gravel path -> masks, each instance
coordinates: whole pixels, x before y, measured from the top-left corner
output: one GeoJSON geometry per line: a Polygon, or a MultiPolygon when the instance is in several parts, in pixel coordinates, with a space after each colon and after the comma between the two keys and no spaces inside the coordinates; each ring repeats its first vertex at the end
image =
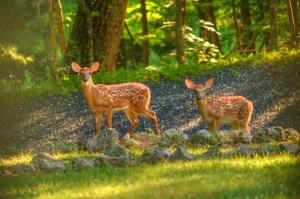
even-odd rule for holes
{"type": "MultiPolygon", "coordinates": [[[[268,126],[279,125],[285,127],[293,127],[300,132],[300,62],[287,67],[262,66],[254,68],[250,67],[227,67],[219,71],[207,73],[194,79],[197,82],[203,82],[212,76],[215,80],[215,86],[208,91],[208,95],[242,95],[254,102],[254,113],[251,124],[251,128],[259,128],[263,126],[268,126]]],[[[39,146],[43,143],[61,139],[75,139],[93,131],[94,119],[87,107],[80,91],[67,97],[55,96],[43,96],[31,101],[28,101],[13,107],[5,107],[0,109],[0,155],[4,154],[17,152],[39,146]]],[[[206,127],[199,119],[194,100],[193,92],[185,88],[183,82],[162,81],[158,83],[146,83],[150,88],[152,92],[152,108],[158,115],[159,124],[162,129],[175,128],[179,128],[187,133],[191,133],[198,130],[206,127]]],[[[113,127],[122,135],[126,133],[129,128],[129,122],[123,113],[115,113],[113,116],[113,127]]],[[[145,131],[152,127],[152,123],[141,117],[138,132],[145,131]]],[[[105,116],[102,122],[102,129],[105,123],[105,116]]]]}

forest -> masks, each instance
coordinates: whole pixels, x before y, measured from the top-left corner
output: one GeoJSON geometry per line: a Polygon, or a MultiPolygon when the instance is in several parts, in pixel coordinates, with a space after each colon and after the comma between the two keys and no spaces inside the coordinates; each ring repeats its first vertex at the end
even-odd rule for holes
{"type": "Polygon", "coordinates": [[[0,6],[0,198],[299,198],[300,194],[300,36],[300,0],[70,0],[2,0],[0,6]]]}
{"type": "Polygon", "coordinates": [[[78,83],[70,69],[70,62],[75,61],[86,67],[94,61],[101,61],[101,73],[97,73],[94,78],[100,83],[111,83],[129,81],[157,80],[163,78],[178,80],[187,73],[196,74],[210,66],[214,67],[242,59],[259,59],[269,52],[288,52],[292,49],[297,49],[299,45],[299,38],[298,34],[299,20],[297,0],[282,1],[274,0],[263,1],[259,0],[223,1],[202,0],[178,1],[148,1],[118,1],[114,2],[104,1],[46,1],[38,0],[32,1],[16,0],[1,3],[1,35],[0,39],[1,51],[1,91],[7,91],[16,90],[21,92],[26,90],[29,95],[46,93],[50,91],[67,93],[76,90],[78,83]]]}

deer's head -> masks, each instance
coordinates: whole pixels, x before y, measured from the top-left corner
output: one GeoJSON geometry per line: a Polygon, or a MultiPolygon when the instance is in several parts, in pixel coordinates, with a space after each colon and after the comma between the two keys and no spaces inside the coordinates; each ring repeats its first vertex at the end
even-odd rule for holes
{"type": "Polygon", "coordinates": [[[213,80],[212,78],[208,80],[207,80],[204,85],[199,83],[200,84],[195,84],[192,80],[186,79],[185,80],[185,84],[188,89],[194,90],[196,98],[198,99],[196,100],[202,100],[206,95],[206,89],[210,88],[210,86],[211,88],[213,84],[213,80]]]}
{"type": "Polygon", "coordinates": [[[91,78],[91,74],[99,69],[99,62],[95,62],[90,66],[92,67],[80,67],[80,65],[74,62],[72,62],[71,65],[73,71],[78,73],[80,76],[81,81],[86,82],[91,78]]]}

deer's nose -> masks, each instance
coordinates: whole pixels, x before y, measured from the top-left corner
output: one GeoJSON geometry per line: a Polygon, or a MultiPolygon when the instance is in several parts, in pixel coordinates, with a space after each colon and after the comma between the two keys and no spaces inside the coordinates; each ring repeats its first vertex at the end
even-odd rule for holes
{"type": "Polygon", "coordinates": [[[198,100],[202,100],[203,96],[201,92],[196,92],[196,97],[198,100]]]}
{"type": "Polygon", "coordinates": [[[87,82],[89,78],[89,74],[87,73],[82,73],[81,76],[82,81],[87,82]]]}

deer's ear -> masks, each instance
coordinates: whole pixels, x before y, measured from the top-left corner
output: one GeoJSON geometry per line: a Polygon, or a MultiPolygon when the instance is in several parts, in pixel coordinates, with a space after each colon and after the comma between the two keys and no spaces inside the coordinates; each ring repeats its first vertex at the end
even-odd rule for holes
{"type": "Polygon", "coordinates": [[[207,89],[213,86],[213,81],[214,83],[213,78],[212,78],[208,80],[207,80],[205,84],[205,88],[207,89]]]}
{"type": "Polygon", "coordinates": [[[98,70],[99,68],[99,62],[94,62],[91,67],[90,69],[92,73],[93,72],[94,72],[98,70]]]}
{"type": "Polygon", "coordinates": [[[72,70],[75,72],[79,72],[81,69],[80,65],[74,62],[72,62],[71,65],[72,70]]]}
{"type": "Polygon", "coordinates": [[[188,79],[185,79],[185,86],[189,89],[194,89],[195,86],[194,82],[188,79]]]}

